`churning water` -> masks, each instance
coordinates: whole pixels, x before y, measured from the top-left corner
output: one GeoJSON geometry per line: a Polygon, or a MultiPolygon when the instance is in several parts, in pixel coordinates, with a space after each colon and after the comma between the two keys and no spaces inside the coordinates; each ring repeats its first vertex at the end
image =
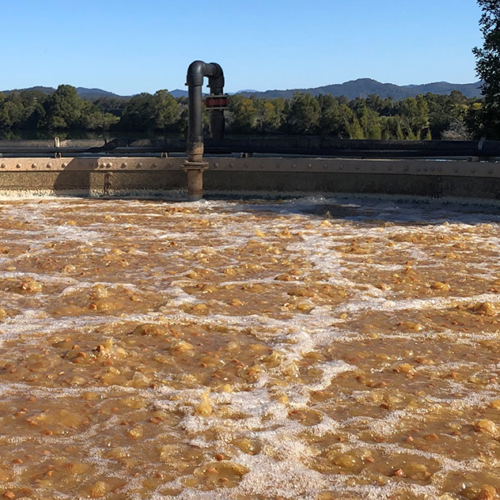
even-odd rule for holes
{"type": "Polygon", "coordinates": [[[317,197],[284,202],[204,201],[192,204],[158,201],[48,198],[0,200],[0,494],[6,498],[205,499],[494,499],[500,491],[500,321],[500,211],[481,207],[317,197]]]}

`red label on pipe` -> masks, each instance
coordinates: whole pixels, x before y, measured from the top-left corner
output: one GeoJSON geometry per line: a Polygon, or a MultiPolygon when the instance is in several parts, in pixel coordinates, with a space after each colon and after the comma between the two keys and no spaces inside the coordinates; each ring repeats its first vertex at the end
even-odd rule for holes
{"type": "Polygon", "coordinates": [[[219,97],[215,96],[211,96],[206,98],[204,102],[206,107],[227,107],[228,105],[228,98],[223,96],[219,97]]]}

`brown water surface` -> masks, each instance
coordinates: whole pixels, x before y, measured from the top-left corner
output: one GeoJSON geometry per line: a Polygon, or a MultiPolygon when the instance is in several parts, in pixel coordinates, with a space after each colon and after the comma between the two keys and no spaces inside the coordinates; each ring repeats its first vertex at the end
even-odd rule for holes
{"type": "Polygon", "coordinates": [[[392,499],[493,500],[500,495],[500,215],[493,210],[455,206],[313,199],[283,202],[201,202],[193,204],[159,201],[34,198],[0,200],[0,497],[12,499],[99,498],[114,500],[155,499],[392,499]]]}

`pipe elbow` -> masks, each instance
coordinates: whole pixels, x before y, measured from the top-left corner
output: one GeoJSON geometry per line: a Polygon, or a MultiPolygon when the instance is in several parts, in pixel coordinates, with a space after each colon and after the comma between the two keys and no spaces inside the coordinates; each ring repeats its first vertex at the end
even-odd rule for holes
{"type": "Polygon", "coordinates": [[[222,68],[218,63],[208,63],[198,60],[193,62],[192,62],[188,68],[186,85],[191,86],[203,86],[203,77],[208,77],[209,81],[208,85],[212,92],[212,93],[217,94],[221,93],[224,86],[224,76],[222,68]]]}
{"type": "Polygon", "coordinates": [[[206,76],[210,77],[211,78],[218,78],[223,77],[223,72],[222,67],[217,63],[212,63],[214,62],[207,64],[207,71],[206,76]]]}
{"type": "Polygon", "coordinates": [[[211,89],[211,93],[216,95],[223,93],[223,88],[225,84],[224,75],[222,68],[218,63],[211,63],[207,66],[209,66],[211,70],[211,74],[207,75],[209,79],[208,87],[211,89]]]}
{"type": "Polygon", "coordinates": [[[206,64],[202,61],[198,60],[193,62],[192,62],[188,68],[186,85],[191,86],[203,86],[203,78],[206,71],[206,64]]]}

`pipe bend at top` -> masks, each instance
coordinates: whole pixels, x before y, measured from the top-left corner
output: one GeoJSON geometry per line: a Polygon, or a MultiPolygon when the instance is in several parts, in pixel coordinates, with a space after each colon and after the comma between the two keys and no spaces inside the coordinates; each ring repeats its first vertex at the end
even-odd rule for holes
{"type": "Polygon", "coordinates": [[[192,62],[188,68],[186,85],[191,87],[203,85],[203,77],[209,77],[209,86],[213,94],[221,94],[224,86],[224,76],[222,68],[218,63],[208,63],[198,60],[193,62],[192,62]]]}

